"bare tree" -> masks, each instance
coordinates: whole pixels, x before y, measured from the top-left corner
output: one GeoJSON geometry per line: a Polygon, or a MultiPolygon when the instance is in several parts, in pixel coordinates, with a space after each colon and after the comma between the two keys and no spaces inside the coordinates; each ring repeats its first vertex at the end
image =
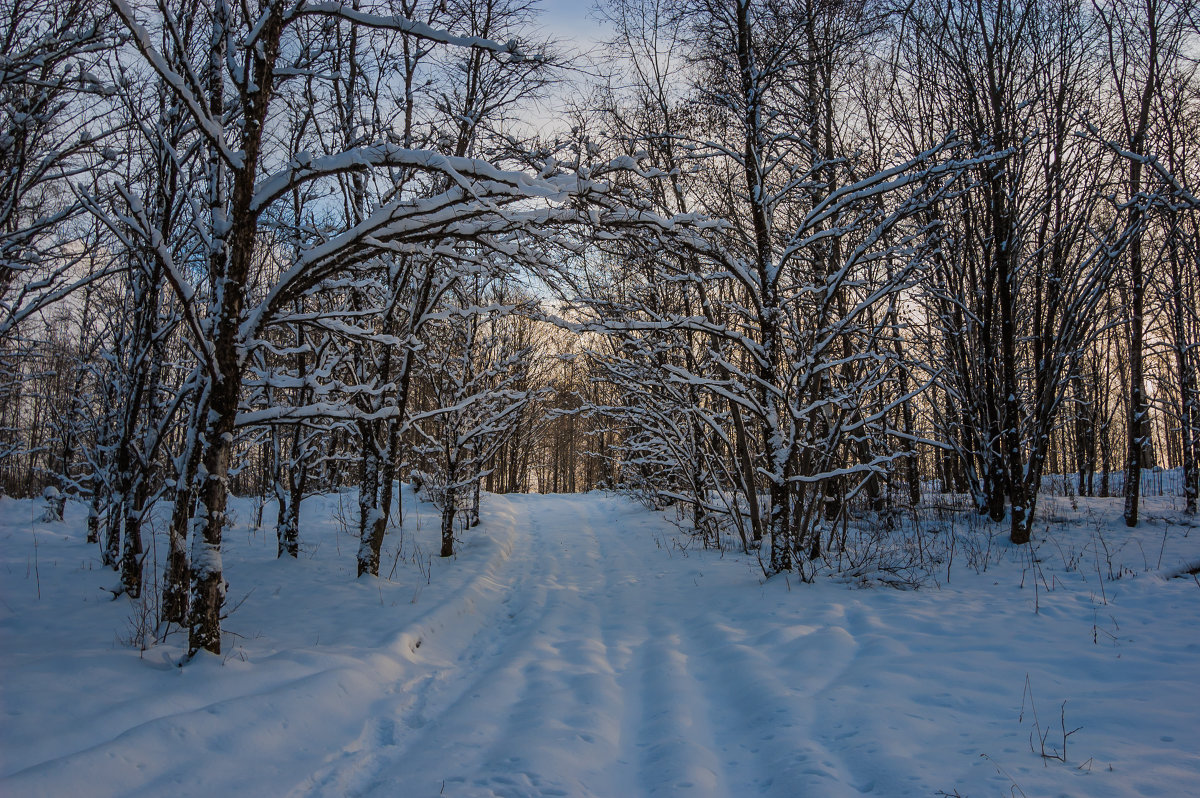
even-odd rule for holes
{"type": "Polygon", "coordinates": [[[1145,300],[1150,276],[1144,260],[1143,237],[1149,206],[1143,193],[1145,159],[1150,150],[1156,97],[1161,94],[1165,71],[1181,56],[1189,35],[1195,32],[1195,12],[1191,4],[1165,0],[1117,0],[1095,4],[1105,35],[1110,89],[1113,93],[1115,122],[1114,138],[1128,155],[1124,189],[1130,237],[1126,250],[1129,286],[1129,400],[1124,519],[1129,527],[1138,523],[1141,473],[1150,442],[1148,404],[1145,392],[1144,361],[1145,300]]]}
{"type": "Polygon", "coordinates": [[[60,3],[14,0],[0,16],[0,200],[0,335],[7,335],[17,323],[103,272],[85,270],[87,225],[78,222],[82,207],[74,195],[73,184],[97,181],[105,171],[103,162],[117,159],[117,153],[105,146],[109,125],[106,115],[107,99],[117,88],[98,77],[100,56],[112,43],[92,5],[78,0],[60,3]]]}

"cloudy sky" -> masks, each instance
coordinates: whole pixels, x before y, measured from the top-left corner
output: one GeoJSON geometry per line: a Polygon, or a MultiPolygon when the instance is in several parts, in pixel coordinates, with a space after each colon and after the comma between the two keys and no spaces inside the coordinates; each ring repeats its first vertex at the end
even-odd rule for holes
{"type": "Polygon", "coordinates": [[[577,42],[584,50],[604,37],[599,24],[592,16],[591,11],[595,0],[541,0],[542,18],[548,31],[563,40],[577,42]]]}
{"type": "Polygon", "coordinates": [[[592,10],[596,0],[539,0],[541,30],[530,30],[534,40],[546,35],[557,40],[565,54],[576,57],[572,59],[576,68],[563,74],[568,80],[551,89],[550,94],[528,111],[524,121],[531,130],[548,135],[564,126],[562,108],[578,99],[583,85],[587,83],[601,57],[600,44],[606,37],[606,31],[595,18],[592,10]]]}

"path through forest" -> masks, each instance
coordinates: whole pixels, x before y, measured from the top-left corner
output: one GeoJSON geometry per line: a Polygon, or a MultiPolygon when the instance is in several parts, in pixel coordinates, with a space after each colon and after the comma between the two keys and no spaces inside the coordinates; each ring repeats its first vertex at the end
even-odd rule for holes
{"type": "Polygon", "coordinates": [[[687,795],[798,794],[799,784],[816,796],[870,789],[871,780],[821,744],[814,728],[816,701],[823,687],[844,673],[857,645],[841,626],[819,625],[781,628],[765,614],[748,627],[744,608],[730,607],[701,588],[705,568],[718,565],[694,557],[681,568],[676,561],[689,558],[666,537],[644,534],[627,502],[575,496],[541,497],[490,497],[491,519],[521,531],[473,589],[403,636],[416,666],[373,706],[361,735],[297,789],[297,794],[408,795],[687,795]],[[771,657],[782,641],[790,642],[786,672],[805,677],[789,683],[771,657]]]}
{"type": "Polygon", "coordinates": [[[142,652],[130,644],[144,616],[137,605],[100,588],[114,579],[85,539],[84,508],[71,505],[66,522],[40,523],[38,502],[0,499],[0,795],[187,796],[225,795],[507,798],[673,796],[811,796],[1050,795],[1182,795],[1200,780],[1200,729],[1191,699],[1200,680],[1200,582],[1170,577],[1200,560],[1197,530],[1164,498],[1137,531],[1122,526],[1120,499],[1046,500],[1046,524],[1032,547],[1009,547],[1005,528],[965,515],[949,526],[930,517],[922,546],[946,545],[943,562],[920,590],[849,586],[824,574],[812,585],[781,575],[765,581],[754,556],[703,549],[658,514],[620,496],[484,496],[483,525],[463,533],[457,558],[437,558],[437,510],[404,488],[405,526],[389,533],[382,579],[354,579],[355,528],[345,522],[351,492],[306,500],[301,558],[277,561],[273,529],[253,527],[253,502],[239,498],[227,542],[231,601],[224,652],[180,665],[185,639],[174,632],[142,652]]]}

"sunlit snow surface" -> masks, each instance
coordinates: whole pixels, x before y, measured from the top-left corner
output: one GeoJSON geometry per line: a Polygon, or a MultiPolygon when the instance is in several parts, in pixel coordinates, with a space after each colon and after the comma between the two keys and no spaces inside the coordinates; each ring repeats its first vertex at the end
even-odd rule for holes
{"type": "MultiPolygon", "coordinates": [[[[250,530],[253,504],[238,499],[225,553],[231,610],[222,657],[206,655],[179,669],[184,637],[177,631],[143,653],[129,644],[140,626],[138,605],[104,590],[117,582],[84,539],[82,508],[70,507],[66,524],[39,524],[40,502],[0,500],[0,796],[366,795],[371,796],[925,796],[1190,795],[1200,780],[1200,582],[1167,576],[1200,561],[1200,529],[1187,527],[1177,499],[1147,499],[1142,527],[1130,532],[1119,521],[1119,499],[1047,500],[1040,506],[1036,558],[1007,544],[1001,526],[963,522],[929,537],[931,547],[958,536],[935,581],[917,591],[851,586],[822,577],[812,586],[778,576],[765,582],[754,556],[701,550],[660,515],[613,496],[484,496],[484,525],[464,533],[457,559],[437,559],[435,510],[405,493],[405,531],[389,533],[381,580],[353,580],[355,541],[336,517],[353,518],[353,495],[306,500],[299,561],[276,561],[272,529],[250,530]],[[1042,758],[1041,728],[1047,753],[1060,754],[1066,718],[1067,762],[1042,758]]],[[[147,557],[148,573],[158,571],[165,545],[160,539],[147,557]]]]}

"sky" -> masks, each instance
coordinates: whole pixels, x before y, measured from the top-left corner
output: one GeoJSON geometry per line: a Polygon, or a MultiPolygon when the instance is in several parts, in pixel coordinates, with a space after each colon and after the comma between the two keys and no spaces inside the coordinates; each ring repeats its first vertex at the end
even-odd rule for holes
{"type": "MultiPolygon", "coordinates": [[[[595,0],[539,0],[541,28],[529,31],[534,39],[550,37],[557,41],[561,49],[568,57],[583,56],[572,59],[578,70],[569,72],[572,80],[586,81],[586,76],[594,73],[594,68],[600,56],[600,46],[606,35],[605,30],[597,20],[593,12],[595,0]]],[[[563,126],[562,110],[580,91],[580,84],[567,81],[552,91],[550,96],[528,111],[529,116],[524,120],[532,130],[550,137],[563,126]]]]}
{"type": "Polygon", "coordinates": [[[593,0],[541,0],[542,16],[547,32],[552,33],[566,42],[575,42],[582,49],[588,49],[603,38],[600,24],[593,18],[592,11],[594,4],[593,0]]]}

